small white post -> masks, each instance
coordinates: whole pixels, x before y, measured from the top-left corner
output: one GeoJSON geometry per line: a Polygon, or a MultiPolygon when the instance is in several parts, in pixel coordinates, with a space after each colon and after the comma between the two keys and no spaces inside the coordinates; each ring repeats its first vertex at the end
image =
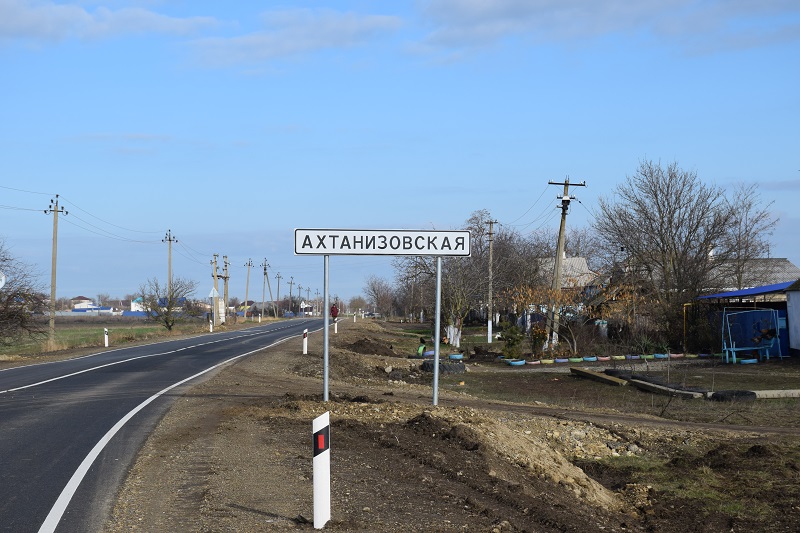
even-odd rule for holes
{"type": "Polygon", "coordinates": [[[304,329],[303,332],[303,355],[307,355],[308,353],[308,329],[304,329]]]}
{"type": "Polygon", "coordinates": [[[334,319],[334,332],[335,334],[338,333],[338,319],[334,319]]]}
{"type": "Polygon", "coordinates": [[[213,320],[209,320],[209,322],[210,332],[213,333],[213,320]]]}
{"type": "Polygon", "coordinates": [[[313,435],[313,503],[314,529],[322,529],[327,521],[331,518],[330,460],[330,431],[329,412],[325,412],[314,420],[312,425],[313,435]]]}
{"type": "Polygon", "coordinates": [[[104,328],[104,341],[106,349],[108,346],[109,348],[109,332],[107,328],[104,328]]]}
{"type": "Polygon", "coordinates": [[[356,315],[354,312],[353,319],[354,324],[356,321],[356,315]]]}

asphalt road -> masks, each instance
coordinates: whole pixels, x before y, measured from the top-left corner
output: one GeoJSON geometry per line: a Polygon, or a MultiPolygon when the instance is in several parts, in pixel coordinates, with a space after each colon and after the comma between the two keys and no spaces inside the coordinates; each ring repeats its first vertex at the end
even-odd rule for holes
{"type": "Polygon", "coordinates": [[[0,530],[18,533],[41,531],[78,532],[99,531],[108,515],[116,493],[143,442],[173,401],[189,385],[208,377],[225,362],[238,359],[288,338],[302,335],[304,328],[312,332],[323,328],[323,319],[297,319],[232,332],[218,333],[142,346],[107,350],[91,356],[51,363],[0,370],[0,530]]]}

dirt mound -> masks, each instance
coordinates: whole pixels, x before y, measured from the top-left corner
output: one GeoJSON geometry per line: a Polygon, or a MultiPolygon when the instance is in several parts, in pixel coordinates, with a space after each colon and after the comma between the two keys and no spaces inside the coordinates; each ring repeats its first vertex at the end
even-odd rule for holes
{"type": "Polygon", "coordinates": [[[391,357],[395,357],[397,356],[391,344],[384,343],[378,340],[366,338],[363,338],[353,343],[347,345],[347,349],[356,353],[367,355],[375,355],[391,357]]]}

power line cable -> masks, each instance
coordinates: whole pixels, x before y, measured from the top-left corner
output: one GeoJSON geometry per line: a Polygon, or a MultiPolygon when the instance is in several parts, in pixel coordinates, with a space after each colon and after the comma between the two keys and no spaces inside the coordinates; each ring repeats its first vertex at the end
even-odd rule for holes
{"type": "Polygon", "coordinates": [[[90,233],[103,237],[124,242],[128,242],[148,244],[151,244],[155,241],[148,241],[136,240],[122,237],[111,234],[108,232],[99,228],[76,216],[72,215],[71,218],[64,217],[62,220],[67,223],[90,233]],[[77,219],[82,222],[98,229],[98,232],[75,223],[73,219],[77,219]],[[103,234],[99,231],[105,232],[103,234]]]}
{"type": "Polygon", "coordinates": [[[46,193],[34,191],[30,191],[22,189],[4,186],[0,185],[0,188],[21,192],[46,196],[53,196],[56,194],[54,193],[46,193]]]}
{"type": "Polygon", "coordinates": [[[105,220],[93,214],[82,208],[70,200],[65,198],[61,196],[62,200],[69,203],[75,208],[100,221],[116,228],[135,233],[140,233],[151,234],[160,233],[160,231],[149,231],[137,230],[124,227],[105,220]]]}
{"type": "Polygon", "coordinates": [[[545,186],[541,193],[534,203],[519,217],[513,221],[509,223],[505,224],[509,226],[513,225],[521,219],[531,211],[537,204],[541,199],[549,187],[545,186]]]}
{"type": "Polygon", "coordinates": [[[38,211],[36,212],[42,211],[41,209],[27,208],[25,208],[13,206],[0,205],[0,209],[14,210],[25,211],[38,211]]]}

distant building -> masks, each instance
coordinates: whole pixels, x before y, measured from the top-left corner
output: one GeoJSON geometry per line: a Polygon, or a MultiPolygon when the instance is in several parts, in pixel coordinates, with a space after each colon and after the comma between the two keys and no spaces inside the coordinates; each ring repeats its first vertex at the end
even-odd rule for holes
{"type": "Polygon", "coordinates": [[[708,288],[716,292],[727,291],[778,284],[800,279],[800,269],[786,258],[754,258],[746,261],[741,271],[741,284],[736,273],[736,264],[732,261],[724,261],[712,271],[710,278],[714,280],[713,286],[708,288]]]}
{"type": "Polygon", "coordinates": [[[71,307],[74,309],[90,309],[95,307],[93,300],[84,296],[79,296],[71,299],[71,307]]]}

